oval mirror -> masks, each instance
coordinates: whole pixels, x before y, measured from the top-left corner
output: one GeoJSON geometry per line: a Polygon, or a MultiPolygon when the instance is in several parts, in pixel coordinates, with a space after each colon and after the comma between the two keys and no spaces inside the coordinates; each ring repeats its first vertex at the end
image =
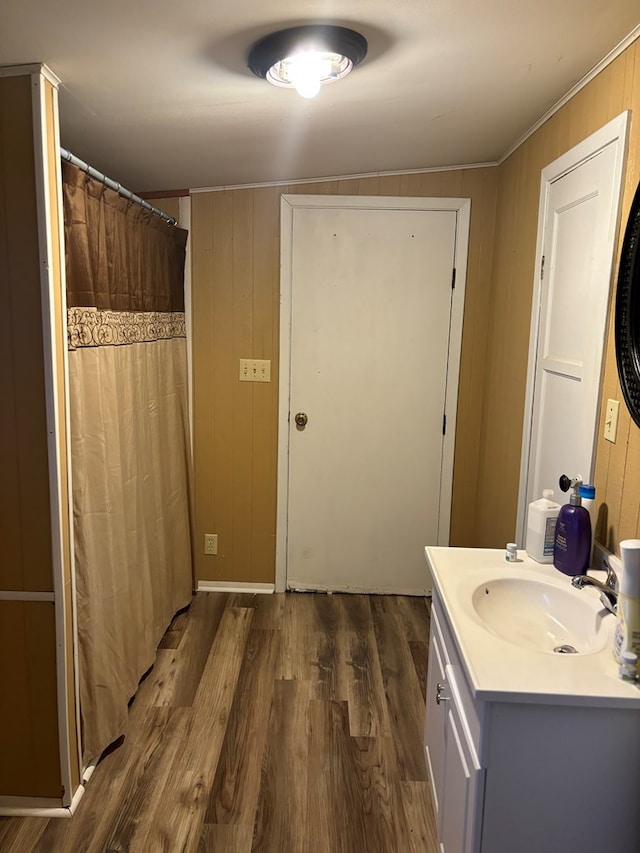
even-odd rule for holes
{"type": "Polygon", "coordinates": [[[640,183],[636,190],[626,227],[621,256],[616,295],[615,322],[615,340],[617,369],[625,401],[634,422],[640,427],[640,183]]]}

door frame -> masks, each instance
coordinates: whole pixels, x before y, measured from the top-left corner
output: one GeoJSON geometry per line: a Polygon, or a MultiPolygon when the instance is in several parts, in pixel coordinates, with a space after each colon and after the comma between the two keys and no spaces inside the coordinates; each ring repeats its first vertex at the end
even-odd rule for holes
{"type": "Polygon", "coordinates": [[[291,358],[293,227],[294,210],[298,208],[453,211],[457,214],[454,260],[456,276],[452,294],[445,402],[447,428],[443,440],[443,454],[439,502],[440,508],[437,544],[448,544],[450,526],[457,401],[470,222],[471,198],[428,198],[406,197],[305,195],[285,194],[281,196],[281,216],[280,333],[277,496],[275,592],[285,592],[287,580],[288,505],[289,491],[289,415],[291,383],[291,358]]]}
{"type": "MultiPolygon", "coordinates": [[[[616,154],[613,179],[614,183],[607,235],[607,251],[611,256],[609,282],[609,301],[611,292],[611,281],[614,267],[616,238],[619,225],[624,169],[626,161],[626,145],[630,111],[625,111],[545,167],[541,175],[532,303],[525,400],[515,541],[524,543],[530,451],[534,409],[534,397],[538,339],[539,334],[542,290],[541,283],[541,273],[544,239],[547,223],[547,205],[551,185],[595,156],[610,145],[616,145],[616,154]]],[[[591,479],[594,469],[598,422],[597,416],[594,421],[594,428],[590,471],[578,472],[591,479]]],[[[604,336],[600,356],[600,385],[602,380],[602,362],[604,351],[604,336]]]]}

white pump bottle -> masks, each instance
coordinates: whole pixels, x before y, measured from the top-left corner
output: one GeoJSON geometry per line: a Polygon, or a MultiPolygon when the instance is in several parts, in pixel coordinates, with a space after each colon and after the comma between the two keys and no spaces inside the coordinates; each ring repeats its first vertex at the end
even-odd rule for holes
{"type": "Polygon", "coordinates": [[[554,491],[550,489],[544,489],[542,498],[530,503],[528,508],[525,547],[528,556],[540,563],[553,563],[556,524],[561,505],[554,501],[554,491]]]}

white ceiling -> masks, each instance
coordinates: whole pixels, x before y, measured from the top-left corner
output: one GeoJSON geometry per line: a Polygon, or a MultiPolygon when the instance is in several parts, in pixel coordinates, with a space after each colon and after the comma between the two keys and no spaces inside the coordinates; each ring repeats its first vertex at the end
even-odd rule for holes
{"type": "Polygon", "coordinates": [[[538,119],[640,23],[639,0],[268,0],[0,0],[0,65],[45,62],[62,81],[60,100],[61,144],[102,171],[136,191],[226,185],[489,162],[499,159],[538,119]],[[304,101],[293,91],[278,89],[253,76],[246,67],[247,52],[256,40],[277,29],[315,21],[327,21],[360,30],[369,41],[369,52],[363,63],[345,80],[324,88],[314,101],[304,101]]]}

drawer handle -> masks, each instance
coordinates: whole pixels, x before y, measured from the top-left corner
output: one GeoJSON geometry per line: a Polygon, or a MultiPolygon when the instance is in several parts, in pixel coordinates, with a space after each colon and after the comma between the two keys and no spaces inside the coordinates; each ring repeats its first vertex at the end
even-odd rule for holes
{"type": "Polygon", "coordinates": [[[443,693],[446,686],[439,682],[438,681],[436,688],[436,694],[435,701],[436,699],[436,704],[440,705],[444,701],[450,698],[443,693]]]}

